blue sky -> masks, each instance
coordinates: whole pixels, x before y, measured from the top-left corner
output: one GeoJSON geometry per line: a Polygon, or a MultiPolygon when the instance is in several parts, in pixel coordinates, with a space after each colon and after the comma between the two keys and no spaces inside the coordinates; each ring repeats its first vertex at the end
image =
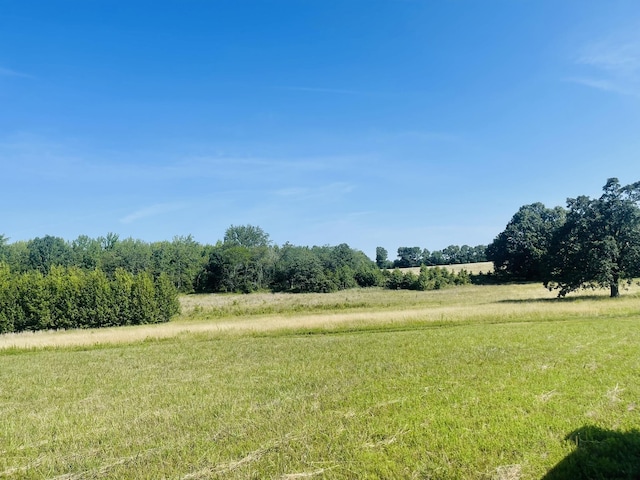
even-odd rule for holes
{"type": "Polygon", "coordinates": [[[346,243],[374,257],[376,245],[387,248],[392,259],[398,246],[418,246],[436,250],[451,244],[489,244],[520,206],[539,201],[549,206],[564,205],[567,197],[597,196],[608,177],[618,177],[624,185],[640,180],[640,2],[611,0],[265,0],[155,1],[129,0],[4,0],[0,6],[0,232],[15,242],[49,234],[72,240],[82,233],[94,237],[111,232],[152,242],[189,234],[202,243],[216,243],[230,224],[259,224],[277,244],[317,245],[346,243]]]}

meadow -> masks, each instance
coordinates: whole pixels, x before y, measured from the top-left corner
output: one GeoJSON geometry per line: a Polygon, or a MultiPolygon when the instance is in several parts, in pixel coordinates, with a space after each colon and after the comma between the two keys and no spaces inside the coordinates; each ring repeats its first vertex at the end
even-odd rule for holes
{"type": "Polygon", "coordinates": [[[104,329],[0,335],[0,478],[69,480],[107,478],[158,479],[261,478],[284,479],[315,478],[499,479],[636,478],[640,475],[640,330],[640,289],[635,285],[616,299],[608,299],[606,291],[582,292],[560,300],[536,283],[495,286],[467,286],[428,292],[357,289],[328,294],[193,295],[181,297],[183,314],[167,324],[104,329]]]}

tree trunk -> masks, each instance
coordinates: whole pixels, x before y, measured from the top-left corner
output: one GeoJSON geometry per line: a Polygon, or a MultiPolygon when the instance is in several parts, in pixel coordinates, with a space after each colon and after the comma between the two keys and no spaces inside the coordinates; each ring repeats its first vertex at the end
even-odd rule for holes
{"type": "Polygon", "coordinates": [[[615,298],[620,296],[619,289],[618,280],[616,277],[612,283],[611,282],[610,289],[610,296],[611,298],[615,298]]]}

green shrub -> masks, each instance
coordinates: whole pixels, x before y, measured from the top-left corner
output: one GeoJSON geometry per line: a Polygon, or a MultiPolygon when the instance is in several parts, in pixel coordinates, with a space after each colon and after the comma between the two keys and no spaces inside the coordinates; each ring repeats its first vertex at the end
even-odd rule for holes
{"type": "Polygon", "coordinates": [[[0,333],[41,330],[47,329],[89,328],[122,325],[165,322],[179,312],[178,293],[168,275],[163,273],[155,280],[146,272],[134,275],[118,268],[111,279],[100,268],[89,272],[73,267],[52,266],[47,275],[34,271],[18,274],[13,274],[6,265],[0,264],[0,333]]]}

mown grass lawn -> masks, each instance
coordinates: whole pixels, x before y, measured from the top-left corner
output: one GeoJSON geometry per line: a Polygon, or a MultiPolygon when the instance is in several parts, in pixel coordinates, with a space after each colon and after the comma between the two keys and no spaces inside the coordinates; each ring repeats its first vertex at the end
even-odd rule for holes
{"type": "MultiPolygon", "coordinates": [[[[169,338],[72,347],[8,348],[0,351],[0,478],[31,479],[135,478],[140,479],[273,478],[452,478],[467,479],[636,478],[640,471],[640,330],[640,301],[635,290],[613,300],[597,296],[556,302],[529,285],[498,287],[471,287],[411,296],[404,292],[343,292],[341,298],[352,297],[357,320],[348,317],[349,302],[327,297],[308,297],[309,305],[326,302],[327,307],[310,308],[311,314],[337,318],[324,324],[306,324],[304,308],[280,306],[274,311],[256,297],[201,297],[202,308],[188,311],[176,324],[242,323],[253,317],[263,325],[273,319],[278,327],[192,331],[179,331],[169,338]],[[214,313],[214,301],[229,302],[226,319],[214,313]],[[369,324],[360,315],[376,317],[369,324]]],[[[292,297],[290,306],[305,297],[292,297]]]]}

